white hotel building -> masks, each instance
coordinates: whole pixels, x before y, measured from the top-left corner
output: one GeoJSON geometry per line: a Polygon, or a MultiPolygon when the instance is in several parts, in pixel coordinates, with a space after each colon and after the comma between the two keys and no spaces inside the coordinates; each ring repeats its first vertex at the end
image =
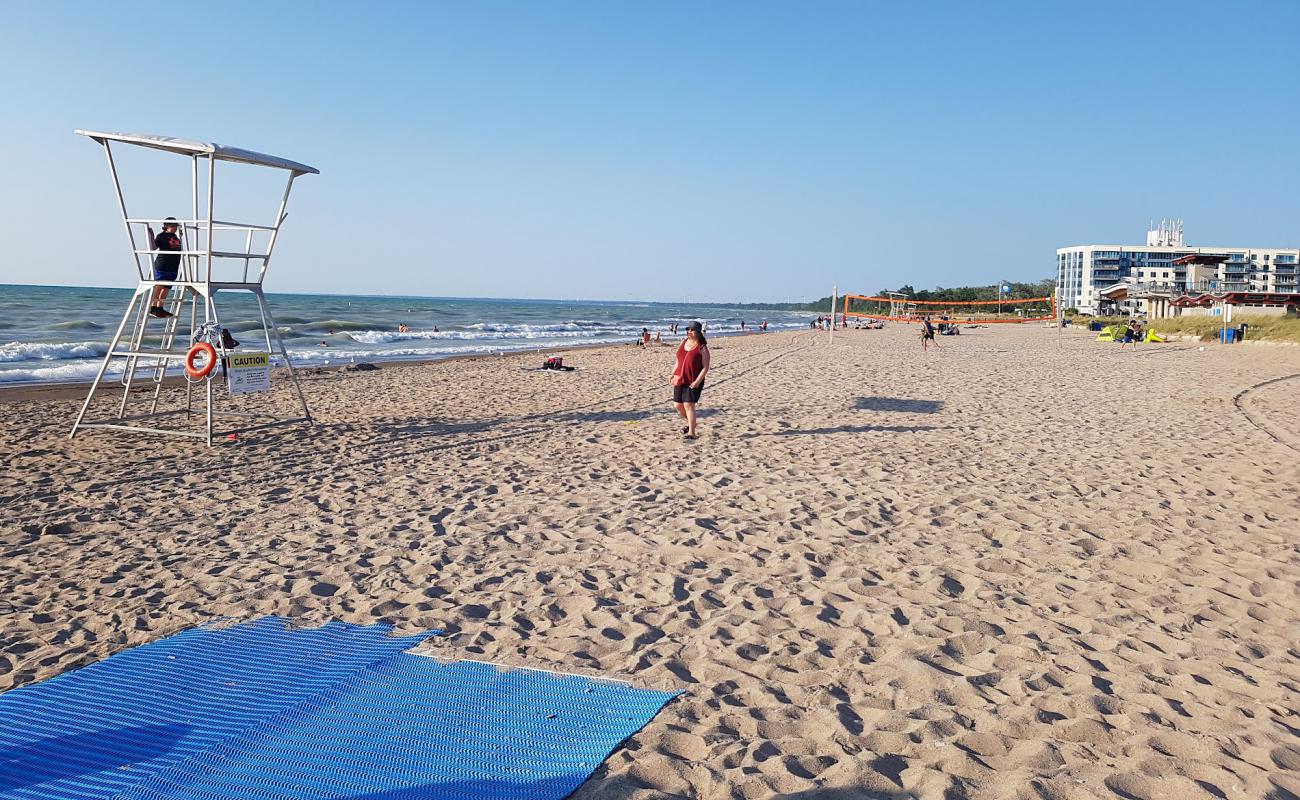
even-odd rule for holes
{"type": "MultiPolygon", "coordinates": [[[[1057,299],[1063,309],[1073,309],[1086,314],[1097,314],[1112,304],[1101,296],[1103,291],[1118,284],[1139,284],[1166,289],[1173,293],[1207,291],[1223,292],[1296,293],[1300,248],[1192,247],[1184,245],[1181,220],[1164,222],[1147,230],[1147,245],[1092,244],[1057,249],[1057,299]],[[1224,261],[1215,268],[1175,265],[1174,260],[1193,254],[1224,257],[1224,261]]],[[[1123,300],[1115,303],[1117,311],[1145,310],[1144,300],[1123,300]]]]}

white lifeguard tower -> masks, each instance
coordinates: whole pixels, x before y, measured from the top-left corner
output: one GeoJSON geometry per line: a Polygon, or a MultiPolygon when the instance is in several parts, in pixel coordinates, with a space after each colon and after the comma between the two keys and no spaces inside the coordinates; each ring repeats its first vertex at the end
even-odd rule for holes
{"type": "Polygon", "coordinates": [[[106,428],[202,438],[210,447],[214,437],[279,425],[313,422],[288,354],[264,296],[263,285],[294,181],[303,174],[320,174],[317,169],[291,160],[224,145],[159,136],[76,130],[103,146],[139,281],[70,434],[71,439],[83,428],[106,428]],[[172,220],[129,216],[112,150],[112,143],[129,144],[183,156],[190,159],[192,218],[172,220]],[[217,163],[225,161],[283,170],[289,175],[274,219],[267,226],[214,219],[214,191],[217,163]],[[264,351],[230,350],[231,337],[223,337],[217,297],[221,290],[248,291],[256,298],[264,351]],[[286,416],[247,410],[248,401],[269,388],[273,355],[283,360],[302,415],[286,416]],[[181,243],[179,272],[175,281],[155,281],[152,261],[160,253],[148,231],[174,223],[181,243]],[[113,389],[122,391],[114,416],[87,421],[86,415],[114,362],[120,365],[120,380],[113,389]],[[159,409],[168,365],[184,362],[186,383],[184,407],[159,409]],[[219,373],[226,373],[228,396],[241,399],[241,409],[215,407],[213,383],[219,373]],[[151,298],[159,285],[169,287],[162,307],[172,315],[163,319],[150,314],[151,298]],[[203,398],[195,409],[195,387],[202,383],[203,398]],[[231,428],[217,429],[217,419],[234,421],[231,428]],[[148,410],[130,408],[132,401],[148,403],[148,410]],[[145,384],[146,392],[134,392],[138,384],[145,384]]]}

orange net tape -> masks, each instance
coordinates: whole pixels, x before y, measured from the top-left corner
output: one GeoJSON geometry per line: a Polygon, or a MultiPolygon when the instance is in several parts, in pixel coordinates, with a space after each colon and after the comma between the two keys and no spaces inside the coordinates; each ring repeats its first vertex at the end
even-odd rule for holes
{"type": "Polygon", "coordinates": [[[1031,298],[1012,298],[988,301],[916,301],[874,296],[844,295],[843,313],[844,317],[857,317],[888,321],[907,322],[918,322],[923,314],[915,314],[903,316],[850,310],[849,305],[851,300],[876,302],[917,306],[938,306],[943,308],[924,312],[924,316],[943,314],[954,318],[964,317],[953,321],[977,322],[984,324],[1015,324],[1056,319],[1056,306],[1054,297],[1050,296],[1031,298]],[[959,309],[969,307],[982,307],[1003,305],[1012,306],[1046,301],[1051,307],[1051,314],[1028,317],[1005,318],[991,317],[975,317],[968,314],[959,313],[959,309]]]}

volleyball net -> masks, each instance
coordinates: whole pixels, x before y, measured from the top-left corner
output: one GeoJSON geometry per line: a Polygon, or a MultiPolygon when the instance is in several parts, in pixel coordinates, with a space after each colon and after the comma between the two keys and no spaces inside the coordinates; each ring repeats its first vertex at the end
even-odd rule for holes
{"type": "Polygon", "coordinates": [[[940,319],[961,323],[1023,323],[1056,320],[1056,302],[1053,296],[1030,298],[1004,298],[1000,300],[955,301],[914,300],[889,292],[887,296],[844,295],[842,312],[845,318],[907,322],[919,322],[921,318],[940,319]]]}

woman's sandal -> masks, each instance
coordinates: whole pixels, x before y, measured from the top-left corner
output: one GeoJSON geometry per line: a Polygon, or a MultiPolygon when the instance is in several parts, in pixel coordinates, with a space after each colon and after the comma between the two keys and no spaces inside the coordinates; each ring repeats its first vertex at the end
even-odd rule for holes
{"type": "Polygon", "coordinates": [[[690,429],[689,426],[684,426],[681,431],[684,435],[689,433],[690,429]]]}
{"type": "Polygon", "coordinates": [[[683,440],[695,440],[699,439],[698,434],[692,435],[688,433],[683,436],[683,440]]]}

